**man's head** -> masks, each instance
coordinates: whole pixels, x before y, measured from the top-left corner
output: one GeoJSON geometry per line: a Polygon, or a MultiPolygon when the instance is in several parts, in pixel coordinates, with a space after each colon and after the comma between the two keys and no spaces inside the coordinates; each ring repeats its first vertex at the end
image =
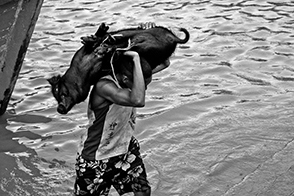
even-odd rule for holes
{"type": "MultiPolygon", "coordinates": [[[[133,84],[133,68],[134,64],[132,58],[128,56],[121,54],[119,54],[114,60],[113,64],[114,66],[114,71],[120,84],[123,88],[131,88],[133,84]]],[[[140,58],[140,61],[144,79],[146,88],[147,88],[147,85],[151,82],[152,76],[152,71],[150,66],[147,61],[143,58],[140,58]]]]}

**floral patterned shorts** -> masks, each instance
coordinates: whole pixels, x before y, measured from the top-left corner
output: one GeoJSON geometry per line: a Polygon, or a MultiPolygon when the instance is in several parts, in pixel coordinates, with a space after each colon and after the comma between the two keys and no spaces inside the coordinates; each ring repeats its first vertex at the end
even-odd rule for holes
{"type": "Polygon", "coordinates": [[[92,195],[107,196],[110,190],[111,185],[115,188],[117,192],[121,195],[128,192],[144,192],[150,190],[150,187],[148,182],[145,168],[139,150],[140,149],[138,141],[133,137],[130,143],[128,153],[114,157],[104,160],[100,160],[92,161],[86,160],[80,155],[78,155],[76,165],[76,171],[77,175],[75,185],[75,196],[86,195],[92,195]]]}

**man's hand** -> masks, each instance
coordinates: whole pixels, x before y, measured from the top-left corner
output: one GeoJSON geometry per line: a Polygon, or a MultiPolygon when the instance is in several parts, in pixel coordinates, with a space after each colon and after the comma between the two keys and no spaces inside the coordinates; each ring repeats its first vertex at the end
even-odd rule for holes
{"type": "Polygon", "coordinates": [[[128,50],[130,51],[126,51],[125,50],[124,55],[132,57],[134,59],[139,58],[139,54],[137,52],[133,51],[128,50]]]}
{"type": "Polygon", "coordinates": [[[148,22],[144,23],[140,23],[139,26],[140,29],[148,29],[156,27],[156,24],[153,22],[148,22]]]}

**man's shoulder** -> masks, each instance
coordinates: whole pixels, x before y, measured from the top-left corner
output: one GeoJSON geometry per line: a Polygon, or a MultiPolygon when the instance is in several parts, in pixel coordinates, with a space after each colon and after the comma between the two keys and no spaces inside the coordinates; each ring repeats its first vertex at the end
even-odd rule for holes
{"type": "Polygon", "coordinates": [[[105,76],[99,79],[95,86],[108,83],[111,84],[115,84],[113,77],[109,75],[108,75],[106,76],[105,76]]]}
{"type": "Polygon", "coordinates": [[[99,80],[95,85],[95,89],[97,92],[110,91],[111,91],[117,88],[117,85],[115,81],[112,77],[113,76],[108,76],[110,77],[103,77],[100,79],[99,80]]]}
{"type": "Polygon", "coordinates": [[[107,97],[111,94],[115,92],[116,85],[115,84],[111,79],[103,77],[104,78],[99,79],[99,81],[95,84],[93,89],[91,93],[91,104],[93,108],[99,108],[112,104],[107,101],[107,97]]]}

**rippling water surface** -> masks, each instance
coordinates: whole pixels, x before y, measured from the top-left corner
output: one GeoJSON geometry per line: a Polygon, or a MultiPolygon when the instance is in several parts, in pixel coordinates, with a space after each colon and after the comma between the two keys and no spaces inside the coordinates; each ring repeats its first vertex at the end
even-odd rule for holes
{"type": "MultiPolygon", "coordinates": [[[[46,80],[53,75],[65,72],[74,53],[81,46],[80,37],[94,33],[101,22],[106,22],[112,30],[135,26],[140,22],[152,21],[160,25],[170,27],[179,37],[183,36],[175,27],[183,27],[189,30],[191,38],[187,44],[179,46],[171,59],[171,66],[155,76],[147,91],[147,103],[145,108],[139,110],[136,136],[141,142],[142,152],[154,196],[216,196],[225,195],[250,196],[254,195],[273,196],[288,196],[294,193],[294,173],[293,150],[294,104],[293,100],[294,84],[294,0],[196,0],[192,1],[174,0],[165,1],[127,0],[90,1],[84,0],[45,0],[16,86],[7,113],[1,118],[0,173],[1,171],[0,195],[71,195],[75,175],[74,168],[75,158],[80,131],[87,125],[86,110],[87,102],[79,104],[67,115],[61,115],[56,112],[56,103],[50,92],[50,87],[46,80]]],[[[113,191],[112,196],[118,195],[113,191]]]]}

